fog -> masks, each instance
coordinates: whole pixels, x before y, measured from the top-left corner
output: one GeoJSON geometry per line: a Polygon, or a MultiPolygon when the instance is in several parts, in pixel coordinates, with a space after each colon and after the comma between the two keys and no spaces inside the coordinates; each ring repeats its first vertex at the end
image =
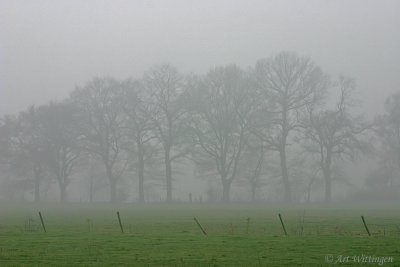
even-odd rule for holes
{"type": "Polygon", "coordinates": [[[174,1],[1,1],[0,8],[1,69],[0,114],[20,111],[28,105],[65,97],[75,84],[82,84],[93,76],[110,75],[120,78],[139,76],[153,64],[168,62],[185,72],[204,72],[211,66],[235,63],[244,66],[253,65],[256,60],[283,50],[296,51],[302,55],[310,56],[327,71],[333,74],[346,73],[357,80],[365,109],[371,114],[381,110],[384,98],[399,87],[399,56],[400,36],[398,30],[400,23],[399,15],[400,5],[397,1],[200,1],[174,1]]]}
{"type": "MultiPolygon", "coordinates": [[[[384,102],[400,90],[400,33],[400,1],[388,1],[344,0],[334,1],[254,1],[211,0],[195,1],[174,0],[168,1],[12,1],[1,0],[0,7],[0,115],[17,114],[32,105],[39,107],[53,101],[63,102],[75,90],[82,89],[96,77],[113,77],[119,81],[129,78],[140,79],[154,67],[160,64],[171,64],[183,75],[205,75],[214,67],[236,64],[243,70],[254,69],[258,60],[275,56],[284,51],[294,52],[300,57],[308,57],[335,81],[343,74],[355,80],[356,90],[353,96],[358,104],[354,109],[354,114],[364,114],[365,124],[372,124],[373,119],[385,113],[384,102]]],[[[385,135],[374,126],[370,126],[375,129],[361,139],[366,143],[374,143],[374,152],[359,152],[353,161],[338,159],[336,163],[346,181],[333,186],[332,200],[349,199],[368,187],[365,181],[378,167],[385,144],[392,144],[392,140],[378,138],[385,135]]],[[[204,173],[198,174],[193,159],[186,157],[173,165],[173,199],[187,201],[191,192],[194,201],[207,200],[207,191],[210,200],[219,200],[221,195],[210,197],[210,190],[222,191],[219,178],[211,179],[204,173]]],[[[164,171],[163,146],[158,146],[154,162],[147,163],[146,167],[156,173],[145,173],[145,189],[149,201],[166,200],[164,171]],[[155,179],[146,180],[147,174],[155,179]]],[[[281,191],[275,192],[284,182],[280,182],[278,155],[276,149],[267,155],[271,179],[265,179],[259,200],[278,201],[281,191]]],[[[67,201],[89,201],[82,188],[89,186],[87,180],[81,178],[88,175],[88,168],[82,167],[82,162],[71,175],[71,182],[67,190],[67,201]]],[[[124,201],[135,201],[137,197],[137,170],[135,164],[126,171],[128,177],[118,186],[128,188],[124,201]]],[[[232,186],[231,200],[249,200],[249,188],[243,189],[243,182],[236,178],[232,186]]],[[[96,200],[108,201],[107,175],[103,171],[95,175],[100,184],[96,200]]],[[[39,190],[50,193],[42,199],[59,200],[58,184],[54,181],[45,185],[44,181],[39,190]]],[[[288,162],[292,173],[297,172],[297,167],[290,164],[301,156],[301,145],[294,149],[288,140],[288,162]]],[[[323,201],[325,197],[323,181],[313,191],[311,201],[323,201]]],[[[32,200],[34,194],[31,187],[9,198],[32,200]]],[[[393,168],[394,176],[389,185],[399,185],[399,166],[393,168]]],[[[327,102],[336,104],[339,94],[337,90],[328,97],[327,102]]],[[[7,166],[2,172],[2,181],[12,179],[7,166]]],[[[116,171],[125,170],[122,162],[129,156],[123,156],[120,163],[117,159],[116,171]]],[[[296,187],[296,178],[290,173],[291,187],[296,187]]],[[[33,174],[18,174],[18,179],[24,179],[33,174]]],[[[305,201],[305,196],[292,197],[297,201],[305,201]]],[[[173,152],[177,154],[186,147],[177,147],[173,152]]],[[[10,156],[6,156],[4,162],[8,163],[10,156]]],[[[296,139],[295,134],[290,134],[290,138],[296,139]]],[[[311,158],[308,163],[319,161],[311,158]]],[[[8,198],[3,191],[2,199],[8,198]]],[[[381,188],[383,196],[387,189],[381,188]]],[[[154,138],[159,138],[159,132],[154,138]]]]}

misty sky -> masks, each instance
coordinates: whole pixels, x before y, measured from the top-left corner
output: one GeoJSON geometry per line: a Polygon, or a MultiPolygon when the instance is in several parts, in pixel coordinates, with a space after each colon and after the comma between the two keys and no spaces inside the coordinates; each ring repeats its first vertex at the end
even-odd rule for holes
{"type": "Polygon", "coordinates": [[[381,112],[384,99],[392,92],[400,89],[400,1],[335,0],[317,1],[305,0],[281,1],[186,0],[108,1],[93,0],[35,1],[0,0],[0,114],[17,112],[32,104],[41,104],[53,99],[63,99],[76,85],[82,85],[94,76],[111,75],[118,78],[139,77],[152,65],[160,63],[171,63],[184,72],[204,73],[210,67],[223,64],[236,63],[244,67],[253,65],[257,59],[275,54],[283,50],[291,50],[310,57],[326,71],[333,75],[346,74],[356,78],[361,99],[364,103],[364,108],[369,115],[381,112]]]}

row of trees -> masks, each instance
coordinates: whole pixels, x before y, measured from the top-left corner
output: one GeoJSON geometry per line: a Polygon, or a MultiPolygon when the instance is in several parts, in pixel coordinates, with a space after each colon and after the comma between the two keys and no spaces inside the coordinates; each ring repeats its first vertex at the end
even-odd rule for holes
{"type": "Polygon", "coordinates": [[[306,158],[302,165],[305,170],[315,169],[314,175],[307,171],[310,187],[316,177],[322,176],[325,186],[325,200],[330,201],[332,197],[332,175],[333,165],[344,157],[353,159],[358,152],[365,152],[373,150],[366,138],[372,135],[373,129],[379,134],[382,148],[393,150],[391,159],[397,159],[397,169],[400,165],[399,107],[400,100],[399,93],[388,100],[386,114],[373,123],[368,123],[352,112],[355,82],[347,77],[331,78],[308,58],[299,56],[294,53],[283,52],[275,56],[258,61],[254,68],[245,71],[235,65],[214,68],[204,75],[183,75],[171,65],[154,66],[139,79],[117,80],[111,77],[94,78],[83,87],[77,87],[66,100],[36,107],[32,107],[16,116],[5,116],[0,123],[1,167],[14,177],[33,177],[25,181],[34,188],[34,198],[37,202],[40,198],[41,179],[49,175],[56,180],[60,190],[60,199],[64,202],[71,175],[75,172],[87,170],[93,162],[100,163],[108,180],[111,201],[117,201],[117,186],[122,177],[133,170],[138,179],[138,201],[143,202],[145,197],[146,168],[150,167],[163,170],[165,178],[166,200],[173,201],[173,179],[176,162],[182,160],[193,162],[198,172],[219,179],[222,187],[222,201],[229,201],[232,181],[245,178],[251,186],[253,200],[261,179],[272,172],[269,168],[268,156],[279,156],[279,175],[284,194],[283,200],[292,201],[292,185],[296,181],[298,173],[290,173],[291,158],[306,158]],[[329,91],[336,91],[339,96],[335,105],[329,97],[329,91]],[[161,168],[158,161],[161,157],[163,163],[161,168]]]}

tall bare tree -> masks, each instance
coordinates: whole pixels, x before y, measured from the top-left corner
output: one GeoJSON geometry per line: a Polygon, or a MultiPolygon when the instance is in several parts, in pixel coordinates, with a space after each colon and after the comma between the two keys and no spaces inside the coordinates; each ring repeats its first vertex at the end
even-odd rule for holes
{"type": "Polygon", "coordinates": [[[379,161],[379,165],[376,171],[380,180],[378,181],[370,181],[370,183],[375,183],[378,185],[392,187],[400,182],[400,178],[398,174],[400,169],[400,92],[396,92],[388,97],[385,102],[384,110],[384,114],[376,118],[375,125],[375,131],[379,141],[379,149],[378,153],[379,161]]]}
{"type": "Polygon", "coordinates": [[[192,95],[190,105],[192,110],[191,119],[191,128],[196,138],[196,142],[207,156],[212,158],[215,163],[216,170],[221,180],[223,190],[222,201],[229,201],[231,184],[236,177],[238,172],[238,168],[244,146],[244,142],[251,106],[249,90],[246,74],[236,66],[231,64],[231,66],[215,68],[199,81],[192,95]]]}
{"type": "Polygon", "coordinates": [[[188,153],[187,149],[183,147],[182,138],[185,133],[185,115],[186,111],[184,107],[184,100],[185,84],[183,76],[179,73],[177,69],[170,65],[160,65],[152,68],[144,75],[144,83],[145,89],[149,94],[146,104],[149,109],[149,113],[154,129],[155,135],[162,145],[164,155],[163,155],[165,167],[166,185],[166,199],[168,203],[173,200],[172,194],[173,186],[172,164],[176,160],[184,156],[188,153]]]}
{"type": "Polygon", "coordinates": [[[99,158],[103,164],[110,186],[110,200],[113,202],[117,200],[117,182],[125,170],[126,164],[121,146],[121,142],[123,142],[123,130],[122,132],[123,123],[121,93],[121,83],[114,79],[107,76],[102,78],[95,78],[89,82],[82,88],[77,88],[71,93],[71,98],[82,116],[83,123],[82,140],[82,144],[85,150],[99,158]]]}
{"type": "Polygon", "coordinates": [[[39,118],[41,127],[41,133],[43,140],[43,146],[46,166],[55,177],[60,189],[60,201],[63,202],[66,200],[66,189],[70,182],[70,178],[74,167],[80,154],[80,149],[78,145],[80,134],[80,124],[78,114],[76,110],[72,104],[66,102],[62,103],[58,103],[52,102],[47,105],[41,106],[38,109],[39,118]]]}
{"type": "Polygon", "coordinates": [[[18,125],[16,116],[5,116],[0,119],[0,164],[7,169],[9,168],[12,162],[13,156],[14,158],[16,148],[13,139],[16,136],[17,128],[16,126],[18,125]]]}
{"type": "Polygon", "coordinates": [[[356,153],[362,151],[366,152],[370,147],[367,142],[363,140],[362,135],[372,126],[367,123],[359,116],[353,116],[350,111],[353,101],[352,94],[355,88],[355,83],[352,79],[344,77],[340,77],[338,84],[340,92],[340,97],[335,109],[316,112],[312,106],[310,106],[308,124],[305,132],[306,140],[305,145],[308,151],[314,154],[318,155],[318,159],[325,183],[325,199],[328,203],[332,198],[332,165],[335,159],[346,157],[354,159],[356,153]]]}
{"type": "Polygon", "coordinates": [[[400,92],[398,92],[388,97],[385,103],[385,115],[381,119],[383,123],[380,129],[381,135],[384,139],[384,144],[388,147],[390,147],[400,168],[400,92]]]}
{"type": "Polygon", "coordinates": [[[138,190],[139,194],[138,202],[145,202],[144,182],[145,164],[145,160],[148,148],[152,147],[151,141],[155,138],[154,133],[152,130],[152,125],[153,125],[146,102],[148,96],[142,82],[137,80],[136,81],[128,80],[123,83],[123,102],[122,106],[126,117],[125,127],[127,130],[127,135],[134,140],[133,141],[134,151],[136,155],[137,165],[136,163],[139,182],[138,190]]]}
{"type": "Polygon", "coordinates": [[[12,141],[14,149],[14,156],[11,162],[16,173],[25,172],[29,175],[33,175],[34,193],[34,202],[40,201],[40,189],[42,180],[45,173],[44,162],[45,159],[44,154],[44,145],[40,121],[37,108],[31,105],[27,110],[20,113],[13,130],[12,141]]]}
{"type": "Polygon", "coordinates": [[[290,176],[288,172],[287,161],[287,149],[292,133],[302,128],[300,121],[301,115],[309,104],[320,100],[327,85],[327,77],[318,66],[317,66],[308,58],[298,56],[294,53],[287,52],[283,52],[275,56],[267,59],[259,60],[256,65],[254,73],[255,86],[258,91],[260,102],[260,112],[265,118],[264,125],[257,130],[257,134],[262,140],[268,144],[269,149],[277,151],[280,157],[281,176],[284,187],[284,201],[291,201],[291,189],[290,176]]]}
{"type": "MultiPolygon", "coordinates": [[[[0,162],[1,178],[3,178],[1,185],[2,192],[11,199],[16,195],[22,196],[23,197],[26,191],[34,188],[34,201],[40,201],[40,190],[41,172],[35,172],[35,165],[27,146],[29,139],[26,139],[26,136],[22,134],[22,127],[21,122],[17,116],[9,116],[7,115],[0,119],[0,162]]],[[[40,154],[38,154],[36,160],[40,160],[40,154]]]]}

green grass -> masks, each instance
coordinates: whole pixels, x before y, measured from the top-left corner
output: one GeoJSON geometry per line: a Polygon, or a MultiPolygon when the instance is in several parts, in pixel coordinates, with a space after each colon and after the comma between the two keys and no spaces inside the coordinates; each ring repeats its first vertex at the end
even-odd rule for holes
{"type": "MultiPolygon", "coordinates": [[[[382,266],[400,266],[400,208],[393,207],[331,206],[302,205],[288,206],[283,205],[275,206],[264,204],[233,204],[229,205],[181,204],[173,205],[153,204],[143,205],[125,204],[121,205],[95,204],[42,205],[28,204],[13,206],[2,204],[0,208],[0,266],[329,266],[325,259],[326,255],[332,255],[334,262],[341,256],[393,256],[393,263],[386,263],[382,266]],[[289,236],[284,236],[277,214],[282,213],[289,236]],[[372,233],[371,238],[367,235],[359,215],[364,215],[372,233]],[[42,212],[48,233],[42,231],[38,214],[39,209],[42,212]],[[116,214],[116,210],[120,211],[125,232],[121,234],[116,214]],[[204,236],[194,221],[195,215],[209,235],[204,236]],[[30,217],[34,220],[29,228],[25,225],[30,217]],[[250,218],[248,226],[246,218],[250,218]]],[[[359,266],[366,264],[354,263],[352,257],[349,262],[339,262],[330,266],[359,266]]],[[[376,263],[366,266],[381,266],[376,263]]]]}

